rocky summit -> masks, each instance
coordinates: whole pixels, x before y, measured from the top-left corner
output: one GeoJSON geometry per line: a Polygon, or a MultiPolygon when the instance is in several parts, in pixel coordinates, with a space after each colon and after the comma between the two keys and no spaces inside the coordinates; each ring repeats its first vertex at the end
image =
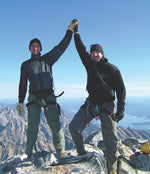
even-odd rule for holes
{"type": "MultiPolygon", "coordinates": [[[[27,116],[27,112],[24,107],[24,112],[23,117],[19,117],[16,111],[16,105],[5,105],[5,107],[0,107],[0,156],[0,174],[6,173],[15,174],[31,173],[42,174],[50,173],[67,174],[73,173],[102,174],[107,174],[107,162],[105,158],[105,149],[103,145],[103,142],[101,130],[96,126],[91,124],[87,127],[83,134],[84,135],[85,147],[88,154],[78,157],[72,140],[68,130],[68,125],[72,119],[65,111],[61,110],[61,121],[62,127],[65,133],[66,145],[66,151],[68,154],[68,156],[58,161],[58,159],[53,146],[51,132],[47,125],[43,114],[41,114],[41,120],[39,128],[39,132],[37,141],[36,145],[38,150],[29,160],[25,154],[26,142],[27,116]]],[[[147,154],[141,153],[141,146],[145,143],[150,141],[150,135],[142,130],[135,130],[130,128],[126,128],[118,127],[118,134],[120,141],[118,164],[118,174],[145,174],[150,173],[150,158],[147,154]]]]}
{"type": "MultiPolygon", "coordinates": [[[[56,174],[86,174],[108,174],[107,167],[107,163],[105,158],[104,157],[104,152],[100,149],[97,147],[92,146],[88,144],[85,144],[85,149],[86,147],[87,154],[86,154],[82,156],[77,156],[75,149],[69,150],[67,151],[68,155],[68,156],[63,158],[63,159],[58,160],[55,153],[51,153],[46,151],[41,151],[36,153],[32,155],[32,157],[28,159],[26,155],[24,154],[19,156],[15,156],[2,162],[0,165],[0,173],[3,174],[7,173],[16,174],[49,174],[47,173],[56,174]]],[[[120,155],[118,159],[118,174],[150,174],[150,156],[143,154],[142,153],[135,157],[130,158],[130,156],[135,153],[130,149],[130,147],[123,144],[120,144],[120,150],[119,148],[120,155]]],[[[135,142],[137,142],[136,146],[140,146],[142,144],[138,141],[135,142]]],[[[131,142],[130,138],[127,140],[131,142]]]]}

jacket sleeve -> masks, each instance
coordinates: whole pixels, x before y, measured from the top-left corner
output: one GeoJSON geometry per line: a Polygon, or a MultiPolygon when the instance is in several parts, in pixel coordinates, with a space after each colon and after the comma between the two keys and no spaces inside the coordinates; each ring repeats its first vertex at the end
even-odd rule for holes
{"type": "Polygon", "coordinates": [[[58,45],[54,47],[51,51],[42,56],[45,60],[46,58],[46,60],[49,65],[53,65],[60,57],[64,52],[68,46],[71,40],[72,34],[73,32],[69,30],[67,30],[65,35],[64,37],[58,45]]]}
{"type": "Polygon", "coordinates": [[[20,76],[19,89],[19,97],[18,95],[19,99],[19,103],[23,103],[26,95],[27,89],[27,75],[25,69],[24,71],[24,67],[22,63],[20,76]]]}
{"type": "Polygon", "coordinates": [[[91,63],[91,60],[90,55],[86,50],[86,48],[83,43],[79,34],[78,33],[74,35],[74,39],[76,48],[79,55],[82,61],[82,62],[85,66],[91,63]]]}
{"type": "Polygon", "coordinates": [[[124,83],[120,72],[118,68],[115,72],[115,88],[117,96],[117,112],[124,112],[126,93],[126,91],[124,83]]]}

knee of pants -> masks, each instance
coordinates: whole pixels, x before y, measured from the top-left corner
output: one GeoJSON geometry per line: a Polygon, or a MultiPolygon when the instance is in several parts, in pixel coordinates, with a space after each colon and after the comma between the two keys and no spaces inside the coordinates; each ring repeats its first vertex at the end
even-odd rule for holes
{"type": "Polygon", "coordinates": [[[75,124],[70,123],[69,125],[69,129],[71,134],[76,133],[81,133],[82,132],[84,128],[82,128],[79,126],[75,124]]]}
{"type": "Polygon", "coordinates": [[[52,132],[59,132],[61,128],[61,122],[60,124],[59,120],[56,120],[52,121],[49,123],[48,124],[52,132]]]}
{"type": "Polygon", "coordinates": [[[79,130],[77,129],[76,126],[75,127],[73,123],[72,125],[72,121],[69,125],[69,131],[71,132],[75,132],[79,130]]]}

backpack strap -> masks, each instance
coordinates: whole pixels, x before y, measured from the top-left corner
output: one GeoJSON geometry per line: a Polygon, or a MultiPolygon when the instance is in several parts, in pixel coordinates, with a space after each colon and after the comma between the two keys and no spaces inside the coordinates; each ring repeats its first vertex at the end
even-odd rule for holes
{"type": "Polygon", "coordinates": [[[105,88],[108,93],[112,98],[113,100],[115,97],[115,91],[112,89],[110,87],[103,79],[100,74],[96,68],[96,67],[93,63],[93,66],[99,78],[101,84],[102,84],[104,88],[104,90],[105,88]]]}

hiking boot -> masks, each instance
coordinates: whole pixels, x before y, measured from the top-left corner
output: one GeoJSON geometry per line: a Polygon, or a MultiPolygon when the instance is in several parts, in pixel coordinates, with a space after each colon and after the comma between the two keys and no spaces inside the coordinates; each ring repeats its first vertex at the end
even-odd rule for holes
{"type": "Polygon", "coordinates": [[[85,151],[81,153],[77,152],[77,156],[81,156],[87,154],[87,152],[85,151]]]}
{"type": "Polygon", "coordinates": [[[111,174],[117,174],[117,171],[116,170],[112,170],[108,173],[111,174]]]}
{"type": "Polygon", "coordinates": [[[68,156],[68,154],[64,152],[65,153],[62,153],[60,154],[60,158],[63,158],[68,156]]]}
{"type": "Polygon", "coordinates": [[[31,155],[27,155],[27,159],[26,157],[25,161],[29,161],[33,162],[34,160],[34,154],[29,154],[31,155]]]}

